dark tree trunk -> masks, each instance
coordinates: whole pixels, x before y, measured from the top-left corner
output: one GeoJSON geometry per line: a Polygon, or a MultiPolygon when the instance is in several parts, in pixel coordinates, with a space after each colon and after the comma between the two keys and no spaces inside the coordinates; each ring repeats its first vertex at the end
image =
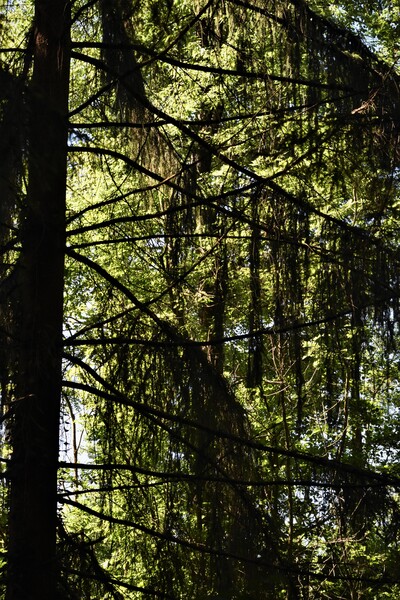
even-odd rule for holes
{"type": "Polygon", "coordinates": [[[59,597],[57,590],[56,540],[57,494],[57,476],[61,382],[61,358],[65,229],[66,158],[67,150],[67,112],[69,65],[69,28],[68,5],[65,0],[37,0],[35,6],[34,39],[34,68],[29,94],[28,168],[29,174],[27,201],[22,219],[20,277],[17,394],[12,432],[13,451],[10,470],[10,507],[7,600],[54,600],[59,597]]]}

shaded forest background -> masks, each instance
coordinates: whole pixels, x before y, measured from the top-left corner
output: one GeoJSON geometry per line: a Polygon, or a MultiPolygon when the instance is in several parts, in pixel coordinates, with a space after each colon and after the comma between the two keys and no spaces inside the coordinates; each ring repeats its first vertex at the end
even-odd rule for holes
{"type": "Polygon", "coordinates": [[[170,0],[10,1],[2,2],[0,64],[0,364],[2,421],[0,541],[1,597],[10,600],[185,598],[217,600],[399,598],[400,540],[399,226],[400,222],[399,69],[400,6],[397,1],[341,2],[290,0],[170,0]]]}

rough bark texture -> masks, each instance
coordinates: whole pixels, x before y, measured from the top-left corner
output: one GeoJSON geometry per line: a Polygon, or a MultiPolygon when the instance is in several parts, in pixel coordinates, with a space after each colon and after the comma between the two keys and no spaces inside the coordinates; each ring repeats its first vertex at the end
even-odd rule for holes
{"type": "Polygon", "coordinates": [[[65,199],[66,177],[69,20],[66,0],[37,0],[35,7],[34,40],[34,68],[29,94],[29,153],[28,160],[29,178],[27,199],[21,234],[22,241],[20,299],[20,329],[19,334],[17,395],[12,433],[13,452],[10,472],[11,488],[10,495],[9,560],[7,600],[53,600],[59,597],[57,589],[56,539],[57,492],[57,474],[61,380],[61,357],[63,284],[65,233],[65,199]]]}

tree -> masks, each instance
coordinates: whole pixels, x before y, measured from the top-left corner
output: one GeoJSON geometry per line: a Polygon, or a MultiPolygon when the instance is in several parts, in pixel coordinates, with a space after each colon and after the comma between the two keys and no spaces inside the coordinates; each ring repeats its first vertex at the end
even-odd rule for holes
{"type": "Polygon", "coordinates": [[[57,482],[61,380],[62,317],[65,233],[65,211],[67,116],[69,67],[69,33],[65,2],[37,2],[32,33],[33,71],[28,90],[29,103],[27,139],[27,166],[29,177],[26,198],[21,207],[20,226],[20,249],[18,265],[18,305],[16,312],[19,322],[15,332],[17,341],[14,385],[12,437],[13,451],[8,472],[10,483],[10,501],[7,598],[54,598],[56,594],[56,567],[55,562],[57,501],[57,482]]]}
{"type": "Polygon", "coordinates": [[[8,557],[5,598],[140,598],[374,598],[378,592],[396,598],[399,582],[396,574],[398,517],[396,460],[398,449],[398,196],[399,76],[393,61],[396,29],[372,1],[368,16],[364,4],[330,4],[226,1],[158,3],[102,0],[71,4],[36,0],[34,18],[25,3],[9,2],[5,10],[10,25],[2,43],[2,149],[7,155],[1,166],[2,315],[2,400],[11,453],[3,449],[9,485],[8,557]]]}

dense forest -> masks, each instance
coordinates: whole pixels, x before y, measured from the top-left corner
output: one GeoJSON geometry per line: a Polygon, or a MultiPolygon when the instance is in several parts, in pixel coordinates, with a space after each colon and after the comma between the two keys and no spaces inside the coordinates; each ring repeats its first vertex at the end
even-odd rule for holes
{"type": "Polygon", "coordinates": [[[345,0],[333,4],[325,0],[2,0],[0,4],[0,375],[1,404],[0,503],[0,598],[7,600],[137,600],[142,599],[199,600],[396,600],[400,594],[400,331],[400,143],[400,5],[398,0],[345,0]]]}

